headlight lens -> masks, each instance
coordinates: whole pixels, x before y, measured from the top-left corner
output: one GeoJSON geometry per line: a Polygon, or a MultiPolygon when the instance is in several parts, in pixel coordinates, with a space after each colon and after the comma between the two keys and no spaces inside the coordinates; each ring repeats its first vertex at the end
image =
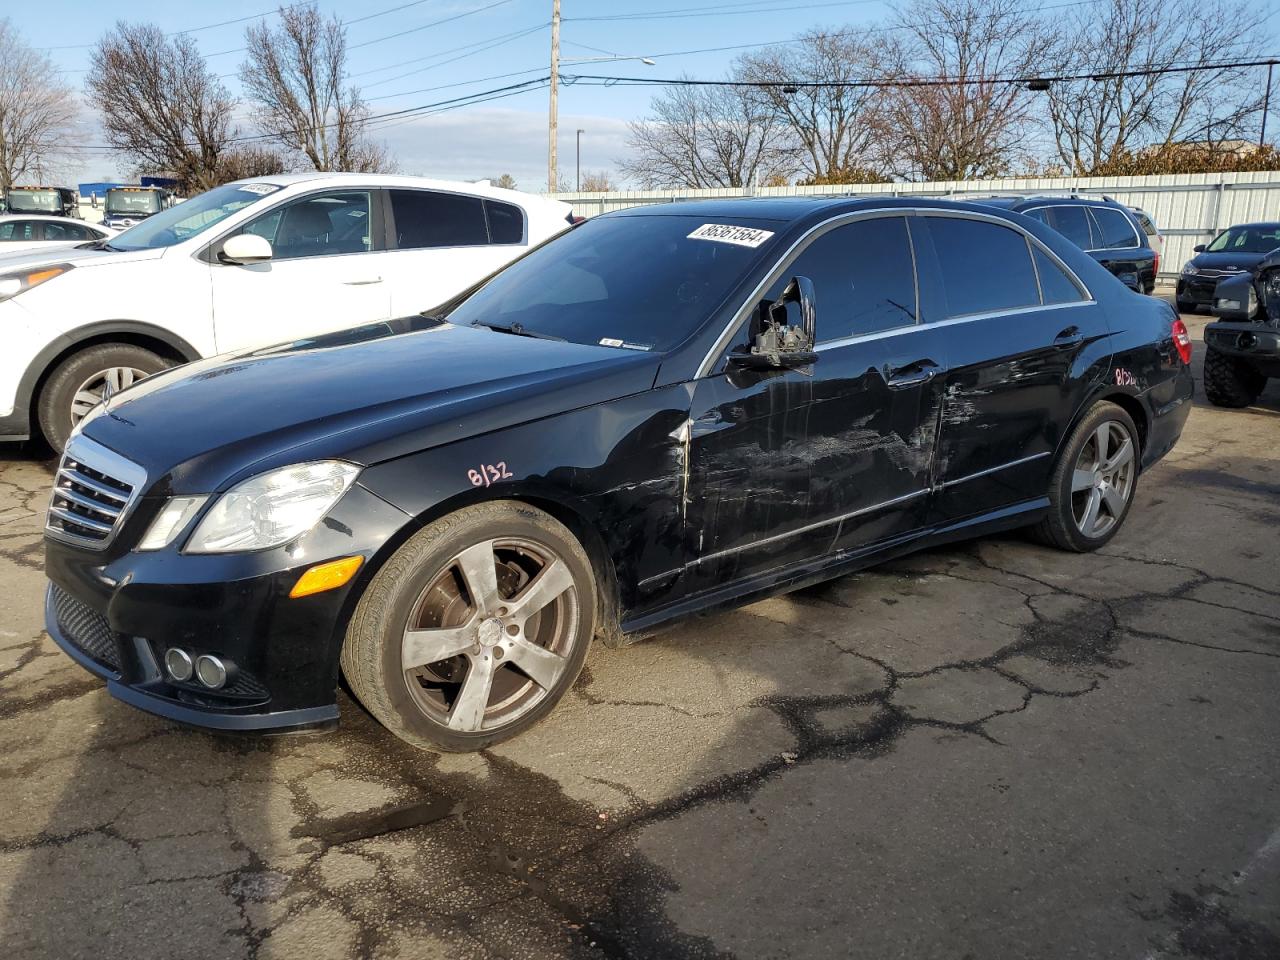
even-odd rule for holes
{"type": "Polygon", "coordinates": [[[274,470],[242,482],[221,496],[197,527],[186,549],[190,553],[216,553],[260,550],[282,545],[314,527],[354,482],[361,469],[343,461],[319,461],[274,470]]]}
{"type": "Polygon", "coordinates": [[[168,546],[182,531],[207,500],[207,495],[193,497],[175,497],[170,499],[153,522],[136,549],[140,551],[158,550],[168,546]]]}
{"type": "Polygon", "coordinates": [[[1187,261],[1182,269],[1182,274],[1185,276],[1193,276],[1199,273],[1198,268],[1191,261],[1187,261]]]}
{"type": "Polygon", "coordinates": [[[17,295],[69,271],[73,269],[72,265],[63,263],[41,267],[35,270],[0,275],[0,301],[8,300],[17,295]]]}

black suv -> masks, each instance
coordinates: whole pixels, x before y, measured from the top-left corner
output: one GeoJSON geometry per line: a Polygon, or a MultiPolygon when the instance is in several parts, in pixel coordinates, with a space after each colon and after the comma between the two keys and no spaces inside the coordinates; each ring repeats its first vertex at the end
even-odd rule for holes
{"type": "Polygon", "coordinates": [[[1051,227],[1087,253],[1134,290],[1146,294],[1153,292],[1160,256],[1151,246],[1139,221],[1127,207],[1108,197],[1098,199],[1072,196],[973,197],[973,201],[1024,214],[1051,227]]]}
{"type": "Polygon", "coordinates": [[[1178,279],[1176,291],[1177,308],[1183,313],[1192,313],[1198,308],[1211,308],[1215,302],[1215,290],[1220,279],[1252,272],[1268,254],[1280,247],[1280,222],[1262,222],[1235,225],[1220,233],[1207,245],[1201,244],[1194,247],[1195,256],[1184,265],[1178,279]]]}

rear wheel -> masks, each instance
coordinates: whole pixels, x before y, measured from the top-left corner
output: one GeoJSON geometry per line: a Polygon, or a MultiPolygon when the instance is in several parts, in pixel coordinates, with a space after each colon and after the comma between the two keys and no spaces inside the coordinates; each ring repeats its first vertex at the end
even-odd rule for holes
{"type": "Polygon", "coordinates": [[[54,370],[42,388],[37,403],[37,416],[42,433],[50,446],[59,452],[64,447],[72,429],[108,393],[113,394],[148,376],[173,366],[173,362],[145,348],[130,344],[108,343],[90,347],[63,360],[54,370]]]}
{"type": "Polygon", "coordinates": [[[1087,552],[1098,549],[1115,536],[1126,518],[1136,492],[1140,460],[1137,430],[1129,414],[1116,404],[1104,401],[1095,404],[1073,432],[1065,445],[1051,477],[1049,494],[1050,512],[1034,531],[1040,540],[1065,550],[1087,552]]]}
{"type": "Polygon", "coordinates": [[[360,702],[388,729],[414,746],[454,752],[477,750],[515,736],[548,715],[581,671],[594,628],[596,588],[586,553],[568,529],[544,512],[514,501],[501,501],[465,508],[426,527],[404,544],[369,583],[349,625],[341,660],[343,672],[360,702]]]}
{"type": "Polygon", "coordinates": [[[1206,352],[1203,377],[1206,396],[1215,405],[1231,408],[1240,408],[1248,406],[1255,402],[1265,387],[1267,378],[1246,362],[1222,353],[1210,346],[1206,352]]]}
{"type": "Polygon", "coordinates": [[[1189,301],[1177,301],[1176,305],[1177,309],[1180,314],[1193,314],[1197,313],[1197,304],[1189,301]]]}

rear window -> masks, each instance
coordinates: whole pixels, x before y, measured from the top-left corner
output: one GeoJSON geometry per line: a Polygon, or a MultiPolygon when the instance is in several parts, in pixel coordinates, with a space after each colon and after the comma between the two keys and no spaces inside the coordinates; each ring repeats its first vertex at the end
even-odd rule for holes
{"type": "Polygon", "coordinates": [[[488,221],[490,242],[494,244],[518,244],[524,241],[524,214],[519,206],[492,200],[484,200],[488,221]]]}
{"type": "Polygon", "coordinates": [[[1044,304],[1061,304],[1081,301],[1085,299],[1084,294],[1059,266],[1047,255],[1033,244],[1033,255],[1039,278],[1044,304]]]}
{"type": "Polygon", "coordinates": [[[1103,207],[1095,207],[1090,210],[1101,235],[1101,248],[1116,249],[1131,248],[1139,246],[1137,235],[1132,223],[1126,215],[1119,210],[1103,207]]]}
{"type": "Polygon", "coordinates": [[[0,223],[0,242],[7,241],[22,241],[34,239],[33,221],[10,221],[0,223]]]}
{"type": "Polygon", "coordinates": [[[401,249],[429,248],[486,245],[489,240],[483,201],[477,197],[458,194],[413,190],[391,190],[390,194],[396,234],[396,246],[401,249]]]}
{"type": "Polygon", "coordinates": [[[1076,205],[1064,205],[1047,208],[1049,225],[1081,249],[1087,250],[1095,247],[1095,238],[1091,232],[1090,218],[1084,207],[1076,205]]]}
{"type": "Polygon", "coordinates": [[[946,316],[953,317],[1007,310],[1040,305],[1040,294],[1027,241],[1024,236],[1011,228],[984,221],[952,217],[928,217],[947,305],[946,316]]]}

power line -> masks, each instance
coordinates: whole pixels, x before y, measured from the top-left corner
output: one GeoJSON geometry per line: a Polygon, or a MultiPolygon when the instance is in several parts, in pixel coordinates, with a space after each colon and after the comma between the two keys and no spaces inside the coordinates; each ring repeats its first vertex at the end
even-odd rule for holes
{"type": "MultiPolygon", "coordinates": [[[[392,82],[468,58],[506,44],[544,29],[546,25],[541,23],[531,27],[495,38],[453,49],[458,50],[466,50],[470,47],[475,47],[467,52],[396,75],[367,83],[364,87],[372,87],[392,82]]],[[[439,56],[453,51],[444,51],[434,56],[439,56]]]]}
{"type": "Polygon", "coordinates": [[[436,20],[423,25],[394,33],[378,38],[349,46],[349,50],[356,49],[390,40],[436,26],[468,17],[513,2],[513,0],[495,0],[487,5],[436,20]]]}
{"type": "Polygon", "coordinates": [[[521,76],[526,74],[546,70],[545,64],[530,68],[486,77],[440,85],[383,95],[366,99],[369,102],[419,94],[485,82],[517,76],[521,76]]]}
{"type": "MultiPolygon", "coordinates": [[[[469,49],[487,42],[505,37],[511,37],[524,31],[516,31],[509,33],[487,38],[462,45],[435,52],[431,54],[374,68],[350,74],[349,77],[356,78],[429,60],[452,53],[469,49]]],[[[543,22],[529,29],[539,29],[547,24],[543,22]]]]}
{"type": "Polygon", "coordinates": [[[661,19],[674,19],[766,13],[780,13],[812,9],[866,5],[880,0],[830,0],[783,6],[760,6],[756,4],[746,9],[730,9],[747,7],[743,2],[711,6],[676,8],[657,11],[561,18],[563,22],[588,22],[631,21],[661,19]]]}

